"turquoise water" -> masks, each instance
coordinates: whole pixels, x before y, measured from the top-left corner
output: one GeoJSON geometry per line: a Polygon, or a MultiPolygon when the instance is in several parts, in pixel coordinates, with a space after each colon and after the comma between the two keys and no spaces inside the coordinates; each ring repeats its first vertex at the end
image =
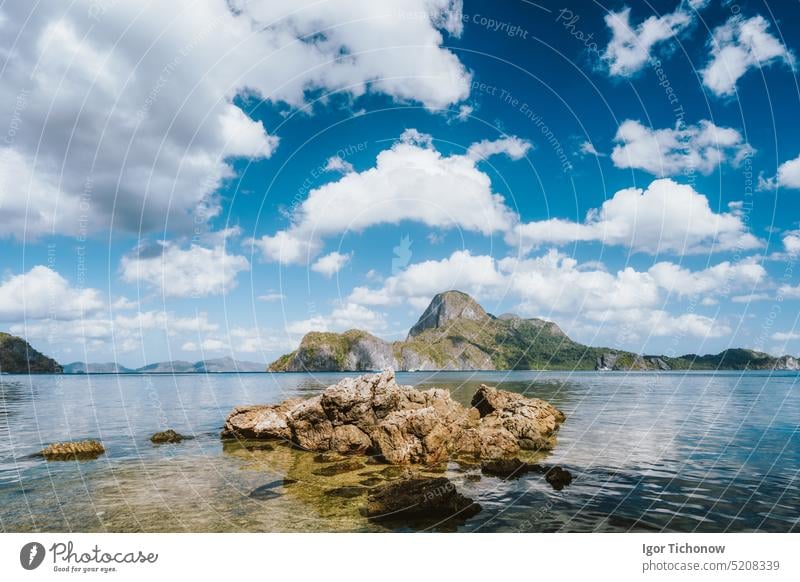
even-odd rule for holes
{"type": "Polygon", "coordinates": [[[398,373],[399,383],[450,389],[455,399],[467,404],[478,383],[485,383],[547,399],[568,414],[556,448],[544,463],[566,466],[576,478],[571,486],[556,492],[537,474],[510,481],[480,475],[479,468],[450,463],[444,472],[461,491],[482,505],[483,511],[464,523],[386,526],[367,521],[360,513],[365,497],[336,497],[329,492],[385,468],[367,465],[359,475],[317,476],[320,461],[312,454],[279,446],[272,450],[255,450],[221,442],[218,435],[228,411],[239,404],[276,402],[289,397],[313,395],[345,374],[246,374],[119,376],[0,376],[0,530],[9,531],[375,531],[424,529],[470,531],[800,531],[800,395],[796,373],[588,373],[534,372],[468,373],[398,373]],[[31,455],[50,442],[88,438],[102,439],[108,454],[91,461],[49,462],[31,455]],[[151,445],[149,435],[169,427],[196,438],[177,445],[151,445]]]}

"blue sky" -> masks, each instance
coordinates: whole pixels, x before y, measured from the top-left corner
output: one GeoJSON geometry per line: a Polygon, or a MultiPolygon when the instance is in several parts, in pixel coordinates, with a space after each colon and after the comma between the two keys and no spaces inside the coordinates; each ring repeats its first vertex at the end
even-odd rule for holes
{"type": "Polygon", "coordinates": [[[791,25],[798,7],[784,2],[667,1],[650,3],[409,1],[405,2],[220,2],[201,6],[82,2],[0,8],[0,50],[5,135],[0,147],[0,213],[5,227],[0,243],[0,325],[62,361],[116,361],[133,366],[157,360],[230,356],[265,362],[295,347],[305,331],[363,328],[388,339],[403,338],[434,293],[456,287],[472,294],[492,313],[512,312],[557,321],[575,340],[650,353],[707,353],[738,345],[781,354],[800,352],[799,282],[793,268],[800,245],[800,138],[794,128],[800,94],[796,71],[800,40],[791,25]]]}

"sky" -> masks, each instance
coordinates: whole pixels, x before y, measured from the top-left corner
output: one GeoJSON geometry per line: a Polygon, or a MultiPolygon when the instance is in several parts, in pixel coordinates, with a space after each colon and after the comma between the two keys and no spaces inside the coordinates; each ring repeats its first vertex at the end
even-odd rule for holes
{"type": "Polygon", "coordinates": [[[173,359],[196,360],[226,356],[265,363],[296,347],[305,332],[364,329],[389,340],[402,339],[435,294],[453,288],[469,293],[493,314],[511,313],[555,321],[577,342],[671,356],[745,347],[777,354],[800,354],[800,278],[793,268],[800,248],[800,135],[797,131],[799,39],[796,2],[722,0],[481,2],[465,0],[331,1],[225,0],[156,2],[48,1],[0,4],[0,326],[60,361],[118,362],[130,366],[173,359]]]}

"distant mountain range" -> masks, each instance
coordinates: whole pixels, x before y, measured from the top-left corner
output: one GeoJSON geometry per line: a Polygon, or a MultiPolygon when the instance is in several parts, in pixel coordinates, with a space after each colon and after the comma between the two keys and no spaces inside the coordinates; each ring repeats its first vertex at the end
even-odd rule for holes
{"type": "Polygon", "coordinates": [[[70,374],[114,373],[123,374],[162,373],[212,373],[235,372],[264,372],[265,365],[254,362],[236,360],[228,357],[214,359],[203,360],[194,363],[180,360],[154,363],[135,369],[128,368],[114,362],[104,363],[95,363],[73,362],[63,366],[63,373],[70,374]]]}
{"type": "MultiPolygon", "coordinates": [[[[800,364],[794,356],[775,357],[765,353],[747,349],[729,349],[714,355],[689,354],[674,358],[655,355],[645,355],[609,348],[587,346],[571,340],[554,322],[508,314],[497,316],[489,314],[470,296],[459,290],[437,294],[403,341],[387,342],[363,330],[351,330],[343,333],[311,332],[304,336],[298,348],[271,363],[268,370],[276,372],[329,371],[359,372],[392,368],[397,371],[436,370],[732,370],[800,370],[800,364]]],[[[97,363],[72,362],[63,366],[37,351],[21,338],[0,332],[0,373],[26,374],[31,373],[100,374],[264,372],[264,364],[238,360],[228,357],[191,362],[180,360],[156,363],[132,369],[113,362],[97,363]]]]}
{"type": "Polygon", "coordinates": [[[361,330],[351,330],[343,333],[313,332],[306,334],[297,350],[283,356],[268,366],[271,371],[358,371],[377,370],[391,367],[398,371],[435,370],[681,370],[689,369],[722,370],[765,369],[800,370],[797,359],[791,356],[774,357],[765,353],[744,349],[729,349],[715,355],[701,356],[690,354],[675,358],[653,355],[642,355],[620,350],[587,346],[571,340],[555,323],[536,318],[526,319],[510,314],[497,317],[487,313],[472,297],[460,291],[447,291],[436,296],[403,341],[387,342],[361,330]]]}

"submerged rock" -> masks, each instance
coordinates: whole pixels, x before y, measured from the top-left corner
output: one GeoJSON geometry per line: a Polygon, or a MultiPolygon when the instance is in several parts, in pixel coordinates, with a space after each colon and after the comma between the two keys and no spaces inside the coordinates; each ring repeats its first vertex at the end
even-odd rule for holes
{"type": "Polygon", "coordinates": [[[548,450],[554,446],[556,431],[565,418],[561,412],[547,402],[481,385],[472,400],[472,408],[467,408],[454,401],[447,390],[433,389],[423,391],[397,384],[392,370],[380,373],[345,379],[329,387],[321,394],[306,400],[289,400],[276,405],[247,406],[236,408],[227,418],[222,436],[246,439],[284,439],[303,449],[326,453],[374,455],[383,462],[400,465],[413,464],[435,465],[446,461],[452,456],[485,459],[513,457],[521,450],[548,450]]]}
{"type": "Polygon", "coordinates": [[[347,461],[324,467],[317,469],[312,472],[314,475],[325,476],[334,476],[359,470],[363,469],[365,466],[363,463],[355,461],[347,461]]]}
{"type": "Polygon", "coordinates": [[[569,471],[559,466],[556,466],[549,469],[545,475],[545,479],[554,489],[559,491],[572,482],[573,478],[569,471]]]}
{"type": "Polygon", "coordinates": [[[481,511],[481,507],[471,499],[458,492],[454,484],[445,477],[435,478],[410,478],[376,487],[369,491],[365,512],[368,517],[375,520],[404,518],[418,516],[426,518],[456,518],[465,519],[473,516],[481,511]]]}
{"type": "Polygon", "coordinates": [[[39,454],[49,460],[91,459],[96,457],[105,453],[104,446],[99,441],[93,440],[87,440],[83,441],[53,443],[44,448],[39,454]]]}
{"type": "Polygon", "coordinates": [[[178,433],[172,429],[167,429],[167,430],[156,433],[152,435],[150,439],[152,443],[156,444],[169,443],[178,443],[190,437],[187,437],[178,433]]]}
{"type": "Polygon", "coordinates": [[[353,486],[345,486],[333,489],[324,492],[326,496],[333,497],[347,498],[347,499],[359,497],[366,493],[367,489],[363,487],[353,486]]]}
{"type": "Polygon", "coordinates": [[[524,474],[532,471],[541,472],[545,471],[540,465],[526,463],[517,458],[511,458],[509,459],[498,459],[489,461],[482,463],[481,468],[482,473],[489,475],[505,478],[519,477],[524,474]]]}

